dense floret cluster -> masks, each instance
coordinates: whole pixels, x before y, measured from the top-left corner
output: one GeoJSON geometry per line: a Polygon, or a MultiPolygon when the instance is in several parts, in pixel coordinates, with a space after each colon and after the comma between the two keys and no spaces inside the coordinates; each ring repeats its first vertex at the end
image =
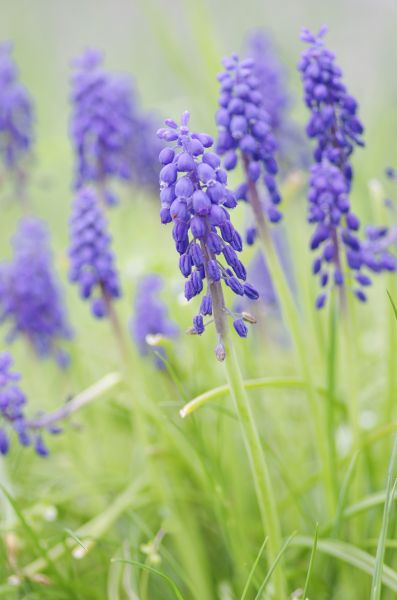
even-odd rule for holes
{"type": "Polygon", "coordinates": [[[30,153],[33,140],[33,124],[34,120],[32,104],[29,94],[18,80],[18,70],[11,56],[11,43],[1,43],[0,48],[0,157],[7,169],[16,170],[21,160],[30,153]]]}
{"type": "Polygon", "coordinates": [[[1,264],[0,273],[0,320],[9,326],[7,341],[10,342],[18,336],[23,335],[31,345],[39,357],[53,356],[62,367],[68,365],[68,354],[60,348],[62,341],[71,337],[71,330],[67,317],[59,284],[54,272],[47,228],[43,222],[35,218],[29,217],[21,220],[13,240],[14,255],[12,261],[1,264]]]}
{"type": "Polygon", "coordinates": [[[328,292],[333,285],[344,286],[346,282],[346,265],[350,272],[349,280],[354,279],[354,293],[360,301],[366,301],[366,295],[363,289],[372,283],[370,277],[361,271],[366,267],[375,272],[390,267],[391,263],[382,262],[371,254],[371,244],[363,244],[358,237],[360,222],[356,215],[352,212],[349,197],[353,174],[350,158],[355,146],[362,146],[363,127],[357,115],[358,103],[348,92],[342,80],[342,72],[335,62],[335,55],[324,46],[323,36],[327,29],[323,28],[318,35],[314,35],[307,30],[303,30],[301,39],[310,45],[303,53],[298,67],[301,73],[304,90],[305,102],[311,113],[307,128],[307,135],[316,141],[314,156],[315,163],[311,169],[308,198],[309,202],[308,221],[316,225],[311,241],[311,250],[322,250],[313,263],[313,272],[319,276],[321,285],[324,290],[318,297],[316,303],[318,308],[324,307],[328,292]]]}
{"type": "MultiPolygon", "coordinates": [[[[173,147],[167,147],[162,150],[159,157],[162,166],[160,177],[161,219],[163,223],[173,222],[173,232],[176,248],[180,256],[180,270],[187,280],[185,286],[185,298],[189,300],[203,291],[205,282],[207,282],[207,289],[201,303],[199,314],[193,318],[193,333],[202,334],[205,328],[203,317],[213,313],[214,295],[221,311],[225,311],[220,283],[222,282],[237,295],[258,298],[257,292],[246,280],[246,269],[236,254],[242,250],[242,239],[231,222],[228,209],[236,207],[235,195],[226,187],[227,175],[217,154],[209,150],[214,142],[209,135],[201,133],[191,133],[188,126],[189,113],[185,112],[182,116],[180,128],[171,118],[166,121],[167,127],[159,130],[158,134],[161,139],[172,143],[173,147]],[[223,265],[220,259],[222,254],[227,266],[223,265]]],[[[233,323],[238,334],[244,338],[247,334],[246,326],[239,317],[233,323]]]]}
{"type": "Polygon", "coordinates": [[[233,170],[241,160],[247,179],[236,191],[237,199],[249,200],[249,185],[262,180],[267,191],[264,207],[269,220],[274,223],[280,221],[281,215],[278,206],[281,200],[275,177],[278,167],[275,156],[277,145],[271,126],[271,119],[264,105],[262,94],[259,88],[259,81],[254,72],[254,59],[238,60],[238,55],[234,54],[230,57],[223,60],[225,71],[218,75],[220,86],[219,108],[216,114],[216,122],[218,129],[218,137],[216,147],[217,152],[223,157],[223,164],[226,170],[233,170]]]}
{"type": "Polygon", "coordinates": [[[77,194],[74,201],[70,223],[70,245],[69,249],[70,267],[69,277],[70,281],[79,285],[80,294],[83,299],[91,299],[91,311],[95,317],[101,318],[107,315],[110,302],[119,297],[121,293],[117,272],[114,263],[114,257],[111,247],[111,237],[108,232],[107,223],[95,190],[90,188],[82,188],[77,194]]]}

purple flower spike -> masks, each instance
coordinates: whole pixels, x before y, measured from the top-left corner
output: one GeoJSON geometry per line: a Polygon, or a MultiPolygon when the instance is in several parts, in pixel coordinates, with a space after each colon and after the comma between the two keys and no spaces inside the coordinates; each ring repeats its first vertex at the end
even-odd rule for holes
{"type": "Polygon", "coordinates": [[[0,454],[6,455],[9,452],[12,432],[17,436],[19,443],[23,446],[28,446],[33,443],[35,450],[38,455],[43,457],[48,455],[48,451],[44,444],[40,431],[36,427],[32,427],[32,423],[26,419],[24,411],[27,401],[25,395],[19,386],[20,375],[12,370],[12,366],[13,362],[11,356],[8,352],[0,353],[0,454]]]}
{"type": "Polygon", "coordinates": [[[77,194],[74,201],[70,223],[70,246],[69,250],[70,266],[69,277],[70,281],[79,285],[80,294],[83,299],[90,299],[92,312],[97,319],[107,316],[107,305],[113,300],[120,297],[121,293],[118,276],[114,263],[114,258],[111,248],[111,237],[108,232],[107,223],[95,191],[90,188],[82,188],[77,194]]]}
{"type": "MultiPolygon", "coordinates": [[[[330,286],[336,285],[341,289],[346,284],[342,268],[343,264],[353,271],[357,283],[361,286],[368,286],[371,282],[370,278],[360,272],[364,266],[375,271],[385,270],[385,266],[379,257],[382,252],[374,243],[361,241],[358,236],[360,223],[355,214],[351,211],[349,197],[353,174],[350,157],[355,147],[364,145],[362,139],[363,127],[357,115],[358,103],[348,92],[342,80],[342,72],[335,62],[335,55],[325,47],[323,39],[326,29],[322,28],[317,36],[304,29],[300,38],[310,46],[303,53],[298,67],[303,83],[305,102],[311,113],[306,129],[309,137],[315,140],[314,163],[311,169],[308,198],[309,202],[308,221],[316,226],[311,241],[311,248],[320,252],[320,256],[314,260],[313,271],[319,278],[324,291],[318,298],[316,304],[317,308],[322,308],[325,304],[330,286]]],[[[353,292],[359,300],[363,301],[367,298],[360,288],[353,292]]]]}
{"type": "Polygon", "coordinates": [[[72,333],[68,321],[63,303],[61,291],[53,269],[48,232],[44,223],[34,218],[25,218],[20,221],[16,234],[13,239],[14,256],[11,262],[2,264],[0,270],[0,320],[9,325],[8,341],[12,341],[19,335],[23,335],[33,347],[39,357],[51,356],[56,359],[59,365],[63,367],[68,365],[68,356],[60,347],[60,342],[71,337],[72,333]]]}
{"type": "Polygon", "coordinates": [[[154,132],[154,117],[141,111],[138,104],[134,87],[129,77],[107,73],[102,66],[103,58],[101,53],[95,50],[87,50],[73,63],[74,69],[72,80],[72,100],[73,108],[70,131],[76,154],[76,166],[75,185],[76,189],[89,182],[97,184],[107,204],[112,205],[118,201],[109,189],[109,180],[113,178],[130,181],[154,189],[157,185],[158,170],[157,157],[160,147],[154,132]]]}
{"type": "Polygon", "coordinates": [[[13,170],[18,173],[21,161],[30,154],[33,140],[33,126],[34,120],[32,103],[27,91],[18,81],[18,70],[11,56],[11,43],[1,43],[0,48],[0,156],[6,169],[13,170]]]}
{"type": "MultiPolygon", "coordinates": [[[[153,274],[149,274],[144,277],[138,286],[135,303],[134,315],[130,323],[130,328],[131,334],[136,343],[141,354],[146,355],[154,349],[148,343],[147,339],[149,335],[170,338],[175,337],[179,331],[177,325],[169,319],[167,308],[163,301],[159,297],[159,293],[163,286],[163,280],[159,275],[153,274]]],[[[166,356],[164,347],[158,346],[156,349],[155,365],[159,368],[163,368],[165,363],[161,358],[166,356]]]]}
{"type": "Polygon", "coordinates": [[[258,295],[253,287],[245,283],[246,271],[236,254],[242,250],[241,238],[231,222],[228,207],[235,206],[233,194],[227,188],[227,175],[220,165],[219,157],[209,149],[212,145],[212,139],[207,134],[190,132],[188,125],[189,121],[189,113],[185,112],[182,116],[180,128],[176,127],[173,121],[166,120],[168,127],[158,130],[159,137],[166,142],[170,141],[174,144],[171,149],[163,149],[160,154],[160,162],[164,165],[160,173],[160,181],[161,219],[163,223],[173,221],[173,235],[177,251],[180,255],[180,270],[187,280],[185,286],[185,296],[188,300],[200,294],[206,285],[205,295],[201,303],[199,314],[194,318],[192,332],[201,335],[205,329],[203,316],[213,314],[218,337],[216,356],[222,361],[226,353],[221,351],[222,341],[226,333],[225,318],[227,311],[224,303],[222,282],[238,295],[245,295],[253,298],[258,295]],[[222,263],[221,256],[223,254],[227,267],[222,263]]]}
{"type": "Polygon", "coordinates": [[[291,119],[289,113],[293,103],[289,90],[288,74],[278,55],[278,49],[274,44],[271,36],[268,32],[258,29],[251,33],[247,41],[247,54],[254,60],[253,74],[258,81],[258,89],[261,94],[263,106],[269,117],[272,130],[278,145],[278,158],[280,165],[281,176],[288,174],[291,168],[307,168],[310,160],[308,146],[302,131],[291,119]]]}
{"type": "MultiPolygon", "coordinates": [[[[218,137],[216,147],[217,153],[224,157],[224,165],[227,170],[233,170],[241,160],[249,185],[254,185],[261,180],[267,193],[263,201],[265,212],[272,223],[280,220],[282,214],[275,208],[281,200],[274,177],[278,170],[275,154],[277,150],[277,143],[272,132],[272,119],[266,107],[264,98],[260,89],[260,81],[255,74],[255,60],[249,59],[240,61],[235,54],[223,61],[225,71],[218,75],[220,86],[219,108],[216,114],[216,121],[218,128],[218,137]]],[[[246,199],[248,193],[240,188],[237,195],[239,199],[246,199]]]]}

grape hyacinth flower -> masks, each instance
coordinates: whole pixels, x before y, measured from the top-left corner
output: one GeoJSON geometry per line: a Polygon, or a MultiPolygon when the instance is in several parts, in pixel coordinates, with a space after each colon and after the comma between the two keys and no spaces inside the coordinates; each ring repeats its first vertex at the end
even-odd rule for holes
{"type": "Polygon", "coordinates": [[[107,73],[102,67],[103,55],[97,50],[86,50],[74,63],[74,71],[72,79],[72,96],[73,110],[71,122],[71,135],[76,154],[76,170],[75,185],[76,189],[87,183],[95,183],[106,204],[111,205],[116,203],[117,199],[109,186],[109,179],[131,181],[153,188],[157,185],[158,176],[157,159],[159,148],[158,141],[153,134],[153,117],[139,110],[132,83],[128,77],[107,73]]]}
{"type": "MultiPolygon", "coordinates": [[[[176,324],[169,319],[166,305],[159,299],[159,293],[163,286],[163,279],[158,275],[154,274],[150,274],[145,276],[139,284],[137,290],[134,314],[131,320],[130,328],[132,336],[136,343],[141,354],[144,356],[153,350],[153,346],[148,343],[148,336],[152,336],[164,338],[171,338],[176,336],[179,330],[176,324]]],[[[164,367],[163,356],[165,359],[165,349],[156,343],[156,349],[157,355],[155,361],[156,366],[160,368],[164,367]]]]}
{"type": "Polygon", "coordinates": [[[74,70],[72,77],[72,95],[73,111],[71,121],[71,134],[76,154],[76,168],[75,185],[76,189],[89,182],[93,182],[98,185],[105,201],[109,204],[114,204],[116,200],[108,185],[109,178],[130,179],[130,166],[131,142],[133,131],[133,103],[132,88],[128,79],[124,77],[114,76],[106,72],[102,67],[103,57],[100,51],[89,49],[73,62],[74,70]]]}
{"type": "Polygon", "coordinates": [[[292,98],[288,88],[288,81],[287,72],[281,61],[276,48],[270,35],[261,29],[257,29],[250,34],[247,40],[247,55],[253,59],[253,74],[258,81],[258,90],[261,94],[262,105],[268,114],[272,131],[278,145],[278,160],[280,164],[280,174],[286,176],[291,168],[306,168],[309,163],[309,151],[303,133],[291,119],[289,114],[292,104],[292,98]]]}
{"type": "MultiPolygon", "coordinates": [[[[188,125],[190,116],[186,110],[182,115],[180,128],[172,119],[165,120],[166,128],[159,129],[158,134],[161,139],[172,144],[161,151],[159,158],[162,168],[160,174],[161,221],[165,224],[173,222],[173,235],[177,251],[180,256],[179,267],[186,280],[184,297],[188,300],[202,293],[206,281],[207,287],[201,302],[199,313],[193,319],[192,333],[200,335],[205,331],[204,316],[213,315],[218,338],[216,353],[218,360],[224,360],[225,356],[224,340],[227,333],[226,314],[233,314],[225,308],[222,284],[224,284],[237,295],[258,298],[258,293],[246,280],[246,269],[236,254],[242,250],[242,239],[232,224],[228,210],[236,206],[235,196],[226,186],[228,178],[218,155],[208,149],[214,144],[212,138],[207,134],[190,132],[188,125]],[[227,266],[223,265],[220,260],[222,253],[227,266]]],[[[236,331],[241,337],[246,337],[247,329],[244,320],[250,321],[249,315],[235,317],[233,324],[236,331]]]]}
{"type": "Polygon", "coordinates": [[[366,295],[363,288],[371,284],[371,278],[362,272],[362,268],[367,267],[374,270],[371,266],[371,253],[368,246],[366,252],[358,236],[360,221],[351,210],[349,198],[353,174],[350,158],[355,146],[363,146],[362,135],[363,127],[357,115],[358,103],[348,92],[342,80],[342,72],[335,62],[335,55],[325,47],[323,40],[326,28],[322,28],[317,36],[306,29],[302,30],[301,39],[310,45],[302,54],[298,68],[301,73],[305,97],[305,102],[311,113],[307,128],[307,135],[316,141],[314,156],[315,163],[311,169],[308,198],[309,202],[308,221],[316,225],[311,241],[311,250],[322,250],[313,263],[313,272],[319,276],[320,284],[324,291],[317,297],[316,306],[321,309],[325,304],[329,290],[335,285],[341,289],[343,298],[346,281],[345,262],[350,272],[349,278],[355,281],[353,292],[360,301],[366,301],[366,295]]]}
{"type": "Polygon", "coordinates": [[[288,92],[286,82],[286,72],[277,55],[276,51],[268,34],[259,29],[251,33],[247,41],[247,52],[249,57],[254,60],[252,71],[258,82],[257,88],[261,94],[262,104],[268,115],[270,120],[270,126],[276,131],[280,129],[285,121],[287,112],[291,104],[291,98],[288,92]]]}
{"type": "Polygon", "coordinates": [[[114,258],[111,248],[111,237],[108,232],[107,223],[102,210],[95,190],[87,187],[78,191],[73,204],[72,215],[70,221],[70,246],[69,250],[70,266],[69,278],[71,282],[78,284],[81,298],[91,300],[91,310],[93,315],[99,319],[110,314],[112,301],[121,295],[118,276],[114,263],[114,258]]]}
{"type": "MultiPolygon", "coordinates": [[[[17,436],[20,444],[23,446],[29,446],[33,442],[36,453],[41,456],[48,456],[48,451],[43,441],[40,430],[31,427],[29,421],[25,418],[24,409],[27,401],[25,395],[19,386],[20,375],[12,370],[12,359],[10,353],[4,352],[0,354],[0,453],[4,455],[8,453],[10,446],[10,432],[14,432],[17,436]]],[[[52,427],[47,429],[51,433],[57,433],[61,430],[55,427],[52,427]]]]}
{"type": "Polygon", "coordinates": [[[0,321],[9,325],[10,329],[6,339],[9,343],[22,334],[29,342],[39,357],[54,357],[60,366],[67,366],[69,359],[68,355],[60,346],[62,341],[70,338],[72,334],[68,321],[59,284],[54,273],[48,232],[44,222],[30,216],[21,220],[13,240],[14,254],[12,261],[2,264],[0,270],[0,321]]]}
{"type": "Polygon", "coordinates": [[[160,141],[156,135],[156,125],[158,118],[153,113],[136,111],[134,122],[134,131],[131,152],[131,174],[130,178],[131,182],[146,189],[151,192],[158,194],[159,169],[158,156],[162,146],[160,141]]]}
{"type": "Polygon", "coordinates": [[[395,224],[393,227],[379,226],[367,226],[365,230],[365,239],[362,243],[362,251],[363,263],[371,270],[376,273],[386,271],[393,272],[397,271],[397,258],[391,251],[397,242],[397,227],[395,224]]]}
{"type": "Polygon", "coordinates": [[[21,168],[21,161],[30,154],[33,139],[33,114],[32,103],[28,93],[18,79],[18,70],[11,56],[12,45],[8,42],[0,44],[0,156],[5,168],[14,172],[17,177],[22,177],[21,168]]]}
{"type": "Polygon", "coordinates": [[[223,60],[225,71],[218,75],[220,86],[219,109],[216,114],[216,122],[218,129],[218,137],[215,151],[223,157],[223,164],[226,170],[234,170],[240,159],[247,179],[236,191],[237,200],[250,200],[256,218],[263,219],[263,209],[271,223],[277,223],[282,216],[278,208],[281,199],[275,177],[278,171],[278,167],[275,157],[277,144],[271,128],[271,119],[265,107],[258,79],[254,73],[254,60],[250,58],[240,61],[234,53],[231,57],[223,60]],[[267,192],[264,198],[260,199],[256,188],[258,181],[262,181],[267,192]]]}

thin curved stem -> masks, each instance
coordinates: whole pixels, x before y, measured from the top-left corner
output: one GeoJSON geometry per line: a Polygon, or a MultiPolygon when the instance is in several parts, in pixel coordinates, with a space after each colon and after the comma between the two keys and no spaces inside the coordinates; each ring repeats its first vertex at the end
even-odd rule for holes
{"type": "Polygon", "coordinates": [[[58,409],[52,412],[32,420],[27,421],[26,425],[30,429],[36,429],[47,428],[58,423],[86,405],[95,400],[121,383],[122,379],[121,374],[115,372],[108,374],[87,389],[77,395],[58,409]]]}
{"type": "Polygon", "coordinates": [[[262,251],[269,268],[283,314],[291,334],[299,361],[301,372],[306,384],[307,395],[313,417],[315,436],[322,466],[326,502],[328,506],[328,511],[333,515],[336,509],[337,495],[332,468],[331,454],[327,442],[327,429],[318,400],[311,372],[310,364],[301,327],[301,319],[289,288],[285,273],[280,263],[265,221],[263,210],[255,183],[247,177],[249,198],[251,206],[253,210],[262,251]]]}
{"type": "MultiPolygon", "coordinates": [[[[246,390],[249,390],[266,388],[279,389],[304,389],[305,385],[304,381],[296,378],[286,378],[268,377],[242,381],[246,390]]],[[[179,413],[182,418],[184,418],[188,416],[211,400],[226,396],[230,393],[230,388],[229,384],[225,384],[212,389],[194,398],[184,405],[179,413]]]]}
{"type": "MultiPolygon", "coordinates": [[[[269,540],[267,547],[268,562],[270,566],[276,561],[282,545],[281,529],[271,478],[255,421],[246,392],[235,350],[228,337],[224,337],[224,342],[226,353],[225,365],[231,394],[235,403],[252,472],[261,517],[264,528],[269,540]]],[[[280,562],[274,572],[275,597],[279,600],[286,599],[286,583],[282,564],[280,562]]]]}

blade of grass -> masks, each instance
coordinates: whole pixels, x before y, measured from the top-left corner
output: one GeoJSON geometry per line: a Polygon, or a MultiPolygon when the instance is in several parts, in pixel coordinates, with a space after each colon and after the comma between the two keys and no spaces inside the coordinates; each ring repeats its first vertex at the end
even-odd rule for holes
{"type": "MultiPolygon", "coordinates": [[[[149,503],[146,498],[137,495],[142,492],[143,480],[139,480],[134,482],[119,495],[109,506],[106,510],[83,525],[75,532],[79,539],[95,538],[96,539],[100,538],[126,509],[133,504],[135,510],[141,506],[145,506],[149,503]]],[[[40,558],[32,562],[22,569],[21,573],[29,578],[46,568],[48,563],[59,559],[70,548],[72,553],[75,552],[76,548],[81,549],[80,545],[75,545],[72,539],[68,538],[64,543],[59,543],[48,550],[47,555],[40,558]]],[[[87,545],[87,550],[92,549],[92,543],[87,545]]]]}
{"type": "Polygon", "coordinates": [[[345,477],[342,484],[341,489],[338,500],[337,510],[334,522],[334,525],[332,533],[332,537],[337,537],[339,532],[342,520],[343,520],[347,497],[348,490],[354,473],[354,469],[357,461],[358,456],[358,452],[355,452],[351,460],[345,477]]]}
{"type": "Polygon", "coordinates": [[[118,562],[126,564],[130,564],[157,575],[166,581],[173,591],[175,595],[178,600],[185,600],[181,592],[178,587],[172,579],[162,572],[146,564],[130,559],[131,560],[124,559],[120,559],[116,558],[111,560],[114,562],[118,562]]]}
{"type": "Polygon", "coordinates": [[[391,295],[387,289],[387,294],[391,304],[394,314],[394,315],[397,321],[397,308],[391,296],[391,295]]]}
{"type": "Polygon", "coordinates": [[[395,476],[395,472],[397,457],[397,437],[396,435],[394,442],[388,470],[386,489],[386,493],[382,523],[377,550],[370,600],[380,600],[382,584],[382,574],[384,565],[385,543],[391,510],[393,503],[393,499],[397,481],[393,481],[395,476]]]}
{"type": "MultiPolygon", "coordinates": [[[[349,565],[357,568],[372,577],[375,566],[375,558],[366,552],[348,543],[337,540],[329,539],[325,539],[317,541],[317,550],[329,556],[336,558],[349,565]]],[[[397,592],[397,572],[388,566],[384,566],[382,576],[382,583],[392,591],[397,592]]],[[[313,544],[313,538],[304,536],[297,536],[291,541],[291,546],[306,548],[312,548],[313,544]]]]}
{"type": "Polygon", "coordinates": [[[70,590],[68,583],[59,571],[55,563],[49,555],[47,549],[43,547],[36,533],[29,524],[14,497],[9,493],[7,489],[1,486],[3,493],[9,502],[13,509],[26,535],[26,537],[30,542],[32,549],[38,553],[47,563],[51,568],[53,572],[53,576],[65,587],[70,590]]]}
{"type": "Polygon", "coordinates": [[[268,540],[268,537],[266,537],[260,548],[255,560],[252,566],[246,582],[240,600],[245,600],[251,582],[257,566],[262,555],[268,540]]]}
{"type": "MultiPolygon", "coordinates": [[[[264,388],[285,389],[304,389],[304,384],[303,380],[295,378],[285,378],[269,377],[267,378],[260,378],[251,380],[247,380],[242,383],[247,390],[264,388]]],[[[226,384],[212,389],[198,396],[187,403],[180,411],[180,416],[183,418],[189,415],[209,401],[218,398],[229,395],[230,390],[230,386],[226,384]]]]}
{"type": "Polygon", "coordinates": [[[287,539],[282,546],[275,559],[269,569],[264,580],[263,581],[255,597],[255,600],[260,600],[261,596],[267,585],[278,563],[293,539],[297,533],[292,533],[287,539]]]}
{"type": "Polygon", "coordinates": [[[70,529],[69,528],[65,528],[64,530],[72,539],[76,541],[76,543],[80,546],[86,551],[87,551],[87,547],[85,546],[84,545],[77,535],[70,529]]]}
{"type": "Polygon", "coordinates": [[[309,565],[308,569],[304,588],[302,598],[302,600],[306,600],[310,582],[314,563],[314,559],[316,552],[317,548],[318,536],[318,523],[316,523],[314,540],[310,557],[309,565]]]}

